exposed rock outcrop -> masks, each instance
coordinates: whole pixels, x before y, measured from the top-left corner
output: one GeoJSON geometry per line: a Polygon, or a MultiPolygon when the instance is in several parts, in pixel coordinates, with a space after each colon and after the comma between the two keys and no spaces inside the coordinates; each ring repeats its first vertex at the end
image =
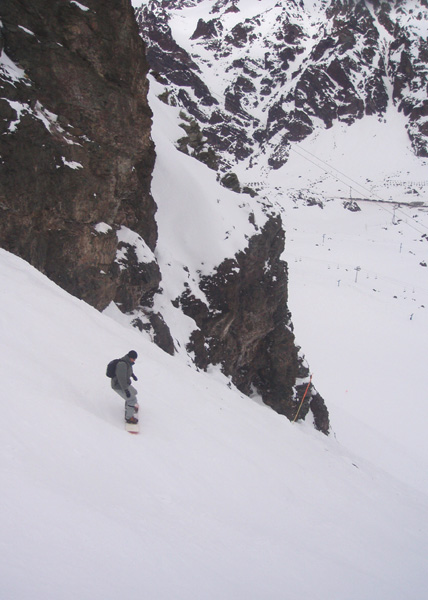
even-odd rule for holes
{"type": "Polygon", "coordinates": [[[160,280],[159,269],[152,253],[157,239],[155,216],[156,206],[150,194],[151,175],[155,158],[151,136],[151,111],[147,102],[147,66],[144,49],[129,0],[87,0],[83,3],[39,0],[3,0],[1,4],[1,47],[4,66],[1,73],[0,116],[1,137],[0,190],[0,245],[24,258],[68,291],[102,310],[113,300],[125,310],[131,310],[142,302],[149,304],[160,280]]]}
{"type": "MultiPolygon", "coordinates": [[[[196,365],[205,370],[209,364],[220,364],[225,375],[230,376],[235,385],[246,394],[259,393],[265,403],[290,419],[295,417],[307,386],[298,382],[307,378],[309,374],[296,346],[287,305],[287,265],[280,258],[284,248],[284,232],[280,216],[276,215],[269,218],[263,229],[249,240],[248,248],[220,264],[212,276],[202,278],[200,286],[208,301],[208,305],[187,291],[176,301],[187,315],[194,319],[200,329],[194,331],[188,349],[194,353],[196,365]]],[[[325,433],[329,431],[328,411],[320,395],[311,385],[298,417],[303,419],[311,408],[316,427],[325,433]]]]}

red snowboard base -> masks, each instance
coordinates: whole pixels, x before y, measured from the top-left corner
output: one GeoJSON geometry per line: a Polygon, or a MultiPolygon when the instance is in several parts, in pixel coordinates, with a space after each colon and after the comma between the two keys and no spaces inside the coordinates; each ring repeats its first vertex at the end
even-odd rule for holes
{"type": "Polygon", "coordinates": [[[139,432],[139,423],[135,424],[133,424],[125,422],[125,430],[132,434],[138,434],[139,432]]]}

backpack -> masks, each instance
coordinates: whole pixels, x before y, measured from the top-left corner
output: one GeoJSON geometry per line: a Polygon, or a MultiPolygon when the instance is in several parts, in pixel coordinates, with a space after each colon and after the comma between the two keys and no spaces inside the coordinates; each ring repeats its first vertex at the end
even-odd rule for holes
{"type": "Polygon", "coordinates": [[[117,363],[122,359],[114,359],[108,363],[106,371],[106,376],[110,378],[114,378],[116,374],[116,369],[117,363]]]}

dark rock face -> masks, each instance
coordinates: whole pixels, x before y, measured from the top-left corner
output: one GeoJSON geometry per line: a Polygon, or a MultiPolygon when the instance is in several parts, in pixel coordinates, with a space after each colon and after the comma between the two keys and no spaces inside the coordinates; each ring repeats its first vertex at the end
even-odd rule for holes
{"type": "Polygon", "coordinates": [[[155,204],[149,192],[155,153],[150,136],[151,112],[147,103],[147,68],[143,44],[139,36],[132,9],[128,0],[85,0],[85,5],[57,0],[3,0],[1,6],[1,47],[11,66],[2,72],[0,102],[1,151],[0,178],[0,245],[24,258],[68,291],[102,310],[114,299],[125,310],[132,310],[142,302],[149,302],[159,283],[160,273],[152,254],[156,242],[155,204]],[[120,228],[134,232],[132,237],[122,236],[120,244],[117,233],[120,228]],[[144,262],[139,257],[139,247],[144,247],[149,257],[144,262]],[[121,265],[116,257],[119,251],[121,255],[121,265]]]}
{"type": "MultiPolygon", "coordinates": [[[[167,80],[182,88],[189,88],[193,90],[200,103],[205,106],[217,105],[218,101],[212,96],[208,88],[201,78],[199,68],[187,52],[178,45],[173,38],[171,30],[168,24],[169,19],[167,13],[162,4],[157,4],[147,7],[141,7],[136,16],[141,30],[143,22],[150,38],[154,42],[147,47],[147,57],[152,69],[167,80]]],[[[203,112],[199,109],[197,104],[186,95],[181,95],[182,105],[193,115],[203,120],[203,112]]]]}
{"type": "Polygon", "coordinates": [[[192,35],[191,39],[196,39],[201,37],[206,38],[212,38],[218,36],[218,29],[222,30],[222,26],[220,21],[214,19],[207,22],[206,23],[203,19],[199,19],[195,32],[192,35]]]}
{"type": "MultiPolygon", "coordinates": [[[[219,265],[212,276],[203,278],[200,286],[208,300],[208,305],[186,292],[176,301],[185,313],[194,319],[199,328],[193,333],[189,350],[195,354],[195,363],[205,370],[209,364],[220,364],[223,371],[244,394],[259,392],[265,403],[290,419],[294,418],[307,385],[296,385],[296,379],[308,377],[308,370],[303,364],[296,346],[287,305],[287,266],[280,258],[284,245],[284,233],[280,216],[272,216],[261,231],[250,239],[247,249],[219,265]]],[[[310,409],[313,413],[316,427],[325,433],[329,431],[328,411],[321,397],[311,385],[298,418],[304,418],[310,409]]]]}

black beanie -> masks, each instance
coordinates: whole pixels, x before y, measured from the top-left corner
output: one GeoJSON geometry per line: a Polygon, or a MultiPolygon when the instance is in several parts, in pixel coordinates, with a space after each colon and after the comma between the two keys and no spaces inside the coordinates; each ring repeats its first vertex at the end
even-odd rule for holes
{"type": "Polygon", "coordinates": [[[137,359],[138,355],[136,351],[132,350],[130,351],[129,351],[127,356],[132,359],[137,359]]]}

